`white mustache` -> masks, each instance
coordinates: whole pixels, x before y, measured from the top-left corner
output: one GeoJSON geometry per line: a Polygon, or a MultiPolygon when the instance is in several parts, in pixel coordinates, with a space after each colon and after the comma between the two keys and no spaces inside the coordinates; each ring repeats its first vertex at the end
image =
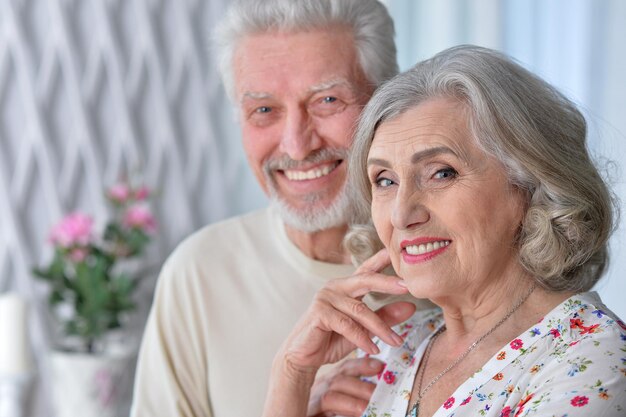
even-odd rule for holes
{"type": "Polygon", "coordinates": [[[268,174],[276,170],[280,170],[297,169],[319,163],[335,160],[343,160],[347,159],[349,151],[346,149],[322,149],[312,153],[303,160],[293,160],[287,154],[280,157],[269,159],[264,163],[263,168],[264,172],[268,174]]]}

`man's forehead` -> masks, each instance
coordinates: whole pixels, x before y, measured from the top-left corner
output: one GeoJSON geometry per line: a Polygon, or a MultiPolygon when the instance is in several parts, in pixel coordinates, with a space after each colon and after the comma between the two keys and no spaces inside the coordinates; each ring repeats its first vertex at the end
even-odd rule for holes
{"type": "Polygon", "coordinates": [[[302,97],[309,94],[341,86],[358,93],[362,89],[361,82],[363,78],[358,59],[352,33],[342,28],[323,29],[290,33],[270,32],[249,35],[241,39],[234,54],[234,80],[239,100],[246,98],[265,98],[269,96],[281,96],[286,95],[302,97]]]}

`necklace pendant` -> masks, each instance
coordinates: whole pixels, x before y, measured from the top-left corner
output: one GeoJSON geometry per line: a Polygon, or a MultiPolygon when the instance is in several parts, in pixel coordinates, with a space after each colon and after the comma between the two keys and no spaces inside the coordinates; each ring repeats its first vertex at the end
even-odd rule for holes
{"type": "Polygon", "coordinates": [[[416,401],[413,406],[409,411],[406,417],[417,417],[419,413],[419,401],[416,401]]]}

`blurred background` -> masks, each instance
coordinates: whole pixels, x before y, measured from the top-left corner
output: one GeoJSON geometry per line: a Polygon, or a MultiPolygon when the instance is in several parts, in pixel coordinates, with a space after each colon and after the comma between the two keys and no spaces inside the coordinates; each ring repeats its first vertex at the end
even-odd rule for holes
{"type": "MultiPolygon", "coordinates": [[[[133,348],[138,345],[160,265],[180,240],[203,225],[263,206],[266,200],[248,169],[239,139],[239,130],[217,74],[209,44],[210,32],[228,4],[228,0],[0,0],[0,293],[15,292],[29,302],[28,335],[34,350],[36,379],[25,415],[36,417],[55,416],[50,406],[50,366],[47,357],[55,337],[47,304],[48,287],[32,275],[31,268],[49,260],[54,252],[46,240],[51,226],[69,212],[82,211],[94,215],[97,224],[107,217],[108,209],[102,190],[124,178],[139,181],[157,191],[150,204],[160,226],[137,272],[143,279],[137,293],[138,310],[129,317],[124,342],[133,348]]],[[[589,146],[620,200],[626,200],[625,168],[626,154],[626,2],[621,0],[386,0],[396,24],[400,69],[405,69],[447,47],[467,42],[504,51],[557,87],[578,104],[589,120],[589,146]]],[[[619,227],[611,241],[612,262],[607,276],[596,286],[606,303],[624,319],[626,315],[625,240],[624,227],[619,227]]]]}

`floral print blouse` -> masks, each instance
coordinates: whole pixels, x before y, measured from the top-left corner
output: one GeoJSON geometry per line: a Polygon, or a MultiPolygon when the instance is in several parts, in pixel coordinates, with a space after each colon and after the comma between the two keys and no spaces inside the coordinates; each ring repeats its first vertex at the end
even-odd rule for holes
{"type": "MultiPolygon", "coordinates": [[[[605,416],[626,417],[626,325],[603,305],[596,292],[576,294],[562,303],[545,316],[542,320],[506,345],[467,380],[444,402],[433,416],[440,417],[455,417],[478,416],[502,417],[537,416],[545,417],[605,416]]],[[[419,363],[430,338],[443,324],[443,317],[439,309],[417,312],[408,320],[395,328],[406,339],[402,347],[394,348],[379,340],[375,340],[381,351],[379,355],[371,355],[386,363],[385,369],[373,380],[377,385],[363,417],[405,417],[408,407],[410,394],[419,363]]]]}

